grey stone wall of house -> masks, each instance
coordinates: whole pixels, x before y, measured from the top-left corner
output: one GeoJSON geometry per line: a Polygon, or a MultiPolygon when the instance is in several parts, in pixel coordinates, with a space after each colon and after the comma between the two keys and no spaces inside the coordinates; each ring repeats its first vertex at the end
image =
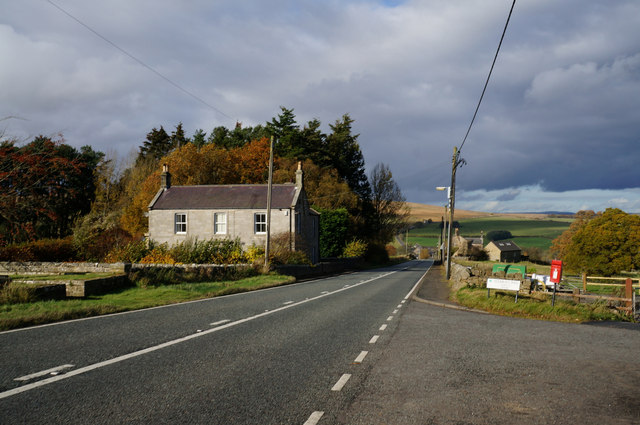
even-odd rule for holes
{"type": "MultiPolygon", "coordinates": [[[[251,209],[237,210],[208,210],[149,210],[149,238],[157,242],[173,245],[184,241],[188,238],[202,240],[216,239],[237,238],[246,246],[256,245],[264,246],[266,239],[266,234],[256,234],[254,230],[254,213],[266,213],[265,209],[255,210],[251,209]],[[226,213],[227,229],[225,234],[214,234],[214,213],[226,213]],[[175,213],[182,213],[187,214],[187,233],[178,235],[175,230],[175,213]]],[[[271,223],[272,235],[292,231],[292,211],[288,209],[274,209],[271,213],[271,223]]]]}

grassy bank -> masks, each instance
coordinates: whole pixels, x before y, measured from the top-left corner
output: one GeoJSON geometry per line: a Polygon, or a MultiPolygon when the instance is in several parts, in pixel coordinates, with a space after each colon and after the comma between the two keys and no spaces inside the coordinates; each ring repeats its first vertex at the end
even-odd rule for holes
{"type": "Polygon", "coordinates": [[[243,280],[196,283],[186,283],[173,285],[148,287],[144,288],[138,287],[129,288],[120,292],[90,297],[83,299],[71,299],[55,301],[42,301],[20,304],[0,304],[0,330],[6,330],[60,321],[146,308],[249,291],[292,283],[296,280],[291,277],[274,274],[249,277],[243,280]]]}
{"type": "Polygon", "coordinates": [[[631,318],[608,307],[606,302],[598,302],[590,304],[582,304],[558,298],[552,307],[550,296],[539,294],[519,295],[517,304],[515,301],[515,292],[509,292],[492,291],[491,296],[487,299],[487,289],[463,288],[455,294],[456,301],[464,306],[481,310],[500,315],[565,322],[578,322],[611,320],[622,321],[630,321],[631,318]]]}

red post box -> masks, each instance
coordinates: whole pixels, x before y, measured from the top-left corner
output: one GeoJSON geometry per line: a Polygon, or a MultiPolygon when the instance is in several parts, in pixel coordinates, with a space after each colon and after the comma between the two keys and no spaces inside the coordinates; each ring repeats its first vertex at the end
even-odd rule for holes
{"type": "Polygon", "coordinates": [[[550,282],[554,283],[558,283],[561,281],[562,275],[562,261],[560,260],[552,260],[551,266],[550,281],[550,282]]]}

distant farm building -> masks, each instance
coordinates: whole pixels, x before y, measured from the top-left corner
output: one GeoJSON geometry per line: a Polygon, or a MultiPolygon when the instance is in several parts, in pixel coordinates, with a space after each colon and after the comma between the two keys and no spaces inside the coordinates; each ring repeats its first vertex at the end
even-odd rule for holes
{"type": "Polygon", "coordinates": [[[488,255],[489,260],[503,262],[519,262],[521,258],[522,252],[521,248],[516,245],[513,241],[505,240],[501,240],[499,241],[492,241],[484,248],[488,255]]]}

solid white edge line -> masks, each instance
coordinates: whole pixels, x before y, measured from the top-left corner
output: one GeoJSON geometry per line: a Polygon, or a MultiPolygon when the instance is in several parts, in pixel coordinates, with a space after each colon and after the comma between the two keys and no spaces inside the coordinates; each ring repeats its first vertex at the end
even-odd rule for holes
{"type": "Polygon", "coordinates": [[[314,411],[308,419],[303,425],[316,425],[324,414],[324,411],[314,411]]]}
{"type": "Polygon", "coordinates": [[[25,331],[53,326],[58,326],[81,321],[94,320],[116,316],[140,313],[152,310],[175,307],[187,304],[198,303],[233,297],[245,296],[250,294],[257,293],[264,291],[273,291],[281,289],[286,286],[287,288],[312,283],[321,279],[312,280],[285,285],[261,289],[253,291],[219,296],[176,303],[141,309],[101,315],[50,323],[23,328],[14,329],[0,332],[0,335],[5,334],[25,331]]]}
{"type": "Polygon", "coordinates": [[[369,342],[371,344],[375,344],[379,338],[379,335],[374,335],[369,342]]]}
{"type": "Polygon", "coordinates": [[[409,298],[414,292],[424,277],[429,271],[433,264],[433,262],[432,261],[430,265],[424,273],[418,280],[414,286],[412,288],[407,294],[401,302],[403,303],[407,300],[409,299],[409,298]]]}
{"type": "Polygon", "coordinates": [[[387,324],[383,324],[379,329],[380,331],[384,331],[387,327],[387,324]]]}
{"type": "Polygon", "coordinates": [[[368,353],[368,351],[362,351],[354,361],[354,363],[358,364],[362,363],[364,359],[368,353]]]}
{"type": "Polygon", "coordinates": [[[200,337],[266,316],[281,311],[340,292],[355,288],[359,286],[382,278],[397,272],[396,270],[384,274],[346,288],[338,289],[328,294],[321,295],[281,307],[242,319],[200,332],[192,334],[154,346],[83,367],[67,373],[22,386],[0,393],[0,399],[2,399],[65,379],[113,364],[149,353],[200,337]]]}
{"type": "Polygon", "coordinates": [[[20,377],[14,379],[14,381],[26,381],[43,376],[49,374],[53,372],[58,372],[62,370],[74,367],[74,365],[70,364],[66,364],[64,365],[58,366],[53,368],[38,372],[27,375],[20,377]]]}
{"type": "Polygon", "coordinates": [[[332,387],[331,391],[341,391],[344,386],[350,378],[352,374],[343,374],[336,384],[332,387]]]}
{"type": "Polygon", "coordinates": [[[210,322],[210,326],[216,326],[224,324],[230,322],[230,320],[229,319],[226,319],[211,323],[210,322]]]}

